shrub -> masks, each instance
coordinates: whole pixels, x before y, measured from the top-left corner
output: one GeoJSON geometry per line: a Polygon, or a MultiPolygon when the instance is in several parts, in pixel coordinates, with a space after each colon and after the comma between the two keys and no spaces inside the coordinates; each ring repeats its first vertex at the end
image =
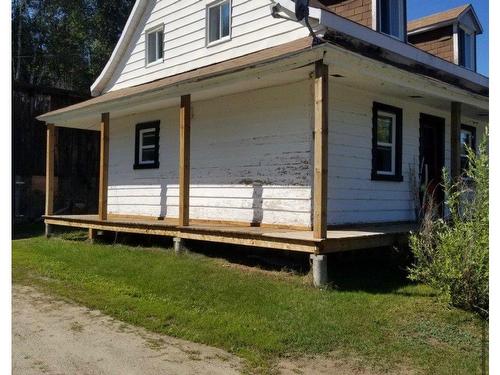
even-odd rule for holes
{"type": "Polygon", "coordinates": [[[422,216],[420,230],[410,236],[410,246],[415,259],[409,270],[409,279],[426,283],[441,292],[452,305],[487,315],[489,307],[489,243],[488,239],[489,183],[488,177],[489,163],[487,152],[488,137],[485,136],[479,147],[478,155],[472,150],[468,149],[468,165],[465,171],[459,178],[452,180],[447,171],[443,170],[443,183],[446,199],[446,219],[441,219],[436,213],[437,211],[432,203],[432,198],[424,205],[425,209],[422,216]]]}

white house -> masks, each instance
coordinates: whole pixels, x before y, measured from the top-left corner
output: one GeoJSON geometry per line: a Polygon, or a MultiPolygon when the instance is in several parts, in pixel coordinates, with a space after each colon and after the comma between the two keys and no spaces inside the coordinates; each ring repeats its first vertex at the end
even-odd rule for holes
{"type": "Polygon", "coordinates": [[[294,2],[290,0],[137,0],[113,54],[91,89],[94,99],[39,116],[47,125],[47,199],[46,224],[86,227],[92,237],[97,229],[173,236],[177,239],[196,239],[307,252],[311,252],[315,269],[320,270],[326,253],[391,243],[409,230],[405,223],[414,222],[420,184],[424,181],[435,187],[443,166],[449,167],[454,175],[460,173],[461,143],[474,144],[482,135],[488,121],[488,78],[476,73],[475,37],[483,30],[471,5],[407,24],[405,0],[315,0],[294,2]],[[59,216],[53,214],[53,166],[54,132],[59,126],[101,131],[101,163],[99,216],[59,216]],[[308,16],[298,22],[296,8],[306,2],[308,16]]]}

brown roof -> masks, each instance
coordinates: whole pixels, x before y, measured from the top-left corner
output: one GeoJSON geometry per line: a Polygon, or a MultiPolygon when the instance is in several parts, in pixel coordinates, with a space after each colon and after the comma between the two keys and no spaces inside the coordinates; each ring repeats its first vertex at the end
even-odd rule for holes
{"type": "Polygon", "coordinates": [[[151,82],[135,86],[112,91],[85,101],[60,109],[46,113],[36,118],[43,121],[46,116],[56,115],[81,109],[100,104],[141,94],[147,92],[159,91],[173,85],[177,85],[182,83],[214,76],[218,74],[223,74],[232,71],[236,71],[260,63],[307,50],[312,48],[312,37],[306,37],[294,41],[228,60],[161,79],[151,82]]]}
{"type": "Polygon", "coordinates": [[[418,19],[408,22],[407,28],[408,32],[426,27],[437,24],[452,21],[456,19],[466,10],[472,6],[469,4],[465,4],[465,5],[434,14],[418,19]]]}

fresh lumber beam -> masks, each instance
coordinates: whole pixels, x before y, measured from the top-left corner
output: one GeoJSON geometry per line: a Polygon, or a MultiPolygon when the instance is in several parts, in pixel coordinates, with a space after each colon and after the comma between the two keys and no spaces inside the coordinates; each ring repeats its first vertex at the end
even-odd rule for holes
{"type": "Polygon", "coordinates": [[[460,162],[460,140],[461,118],[461,103],[457,102],[451,102],[451,129],[450,133],[451,137],[451,176],[454,178],[459,176],[461,171],[460,162]]]}
{"type": "Polygon", "coordinates": [[[314,190],[313,199],[313,237],[317,239],[327,239],[327,191],[328,169],[328,65],[324,64],[323,60],[315,61],[314,90],[314,179],[313,186],[314,190]]]}
{"type": "Polygon", "coordinates": [[[189,200],[190,178],[190,145],[191,99],[190,94],[181,96],[179,129],[179,212],[179,226],[189,226],[189,200]]]}
{"type": "Polygon", "coordinates": [[[101,113],[100,136],[100,160],[99,183],[99,192],[98,215],[100,220],[107,220],[107,210],[108,176],[109,145],[109,124],[110,118],[109,113],[101,113]]]}
{"type": "Polygon", "coordinates": [[[55,143],[55,126],[52,124],[47,124],[46,135],[47,136],[46,143],[46,194],[45,211],[45,215],[53,215],[54,211],[54,165],[55,143]]]}

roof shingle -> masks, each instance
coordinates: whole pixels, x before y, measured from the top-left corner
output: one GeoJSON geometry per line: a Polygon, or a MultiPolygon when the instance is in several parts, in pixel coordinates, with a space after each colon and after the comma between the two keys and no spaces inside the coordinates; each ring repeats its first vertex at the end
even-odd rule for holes
{"type": "Polygon", "coordinates": [[[472,6],[470,4],[466,4],[452,9],[437,13],[421,18],[408,22],[407,28],[409,32],[416,30],[433,25],[446,22],[451,21],[459,17],[466,10],[472,6]]]}

